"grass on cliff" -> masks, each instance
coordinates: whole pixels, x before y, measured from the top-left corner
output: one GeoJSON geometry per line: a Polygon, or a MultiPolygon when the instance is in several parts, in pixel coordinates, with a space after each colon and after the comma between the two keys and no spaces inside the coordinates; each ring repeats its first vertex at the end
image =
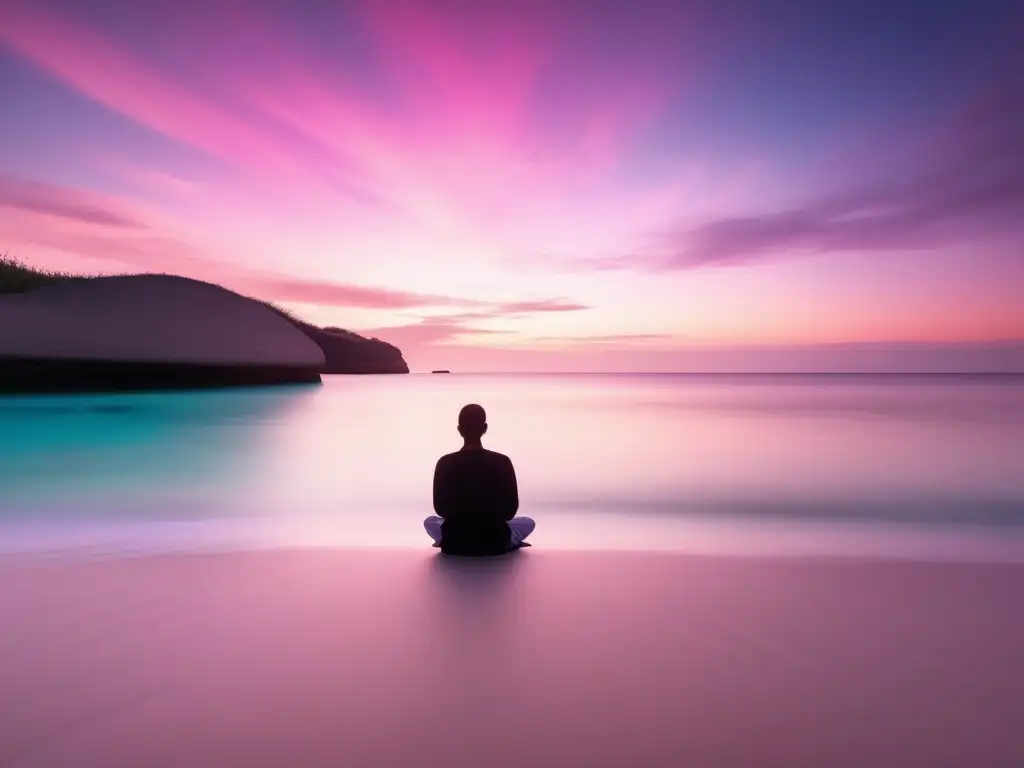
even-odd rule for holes
{"type": "MultiPolygon", "coordinates": [[[[0,295],[26,292],[47,286],[61,281],[89,279],[91,276],[53,270],[48,270],[31,267],[18,259],[4,253],[0,258],[0,295]]],[[[293,312],[272,302],[260,299],[253,299],[282,316],[297,326],[308,328],[317,328],[302,320],[293,312]]],[[[340,328],[329,327],[318,330],[356,340],[366,341],[365,337],[340,328]]]]}
{"type": "Polygon", "coordinates": [[[0,257],[0,294],[17,293],[29,291],[49,285],[59,281],[79,278],[80,276],[64,272],[38,269],[30,267],[19,260],[5,254],[0,257]]]}

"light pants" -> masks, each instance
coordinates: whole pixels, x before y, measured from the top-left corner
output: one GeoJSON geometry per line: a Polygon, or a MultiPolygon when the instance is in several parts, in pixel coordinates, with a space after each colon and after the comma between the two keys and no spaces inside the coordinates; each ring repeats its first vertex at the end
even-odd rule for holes
{"type": "MultiPolygon", "coordinates": [[[[513,548],[518,547],[535,528],[535,521],[527,517],[516,517],[507,521],[511,532],[511,543],[513,548]]],[[[436,516],[429,516],[424,522],[424,526],[429,536],[433,539],[435,543],[440,544],[442,535],[441,528],[443,518],[436,516]]]]}

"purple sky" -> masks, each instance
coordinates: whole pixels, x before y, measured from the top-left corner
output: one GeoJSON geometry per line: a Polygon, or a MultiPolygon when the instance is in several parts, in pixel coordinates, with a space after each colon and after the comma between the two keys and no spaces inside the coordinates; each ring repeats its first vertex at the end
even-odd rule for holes
{"type": "Polygon", "coordinates": [[[413,370],[764,370],[1024,369],[1024,15],[1016,2],[702,2],[360,0],[356,2],[7,0],[0,4],[0,248],[36,265],[91,272],[167,271],[209,280],[286,305],[311,321],[369,333],[401,345],[413,370]]]}

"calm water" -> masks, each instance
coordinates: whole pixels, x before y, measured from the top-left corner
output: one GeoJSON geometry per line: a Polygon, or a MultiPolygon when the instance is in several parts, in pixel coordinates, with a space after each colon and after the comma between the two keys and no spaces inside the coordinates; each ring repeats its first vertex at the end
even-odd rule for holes
{"type": "Polygon", "coordinates": [[[431,475],[436,457],[459,446],[454,420],[461,405],[474,400],[488,408],[491,429],[486,444],[513,457],[519,476],[523,512],[538,519],[537,547],[636,547],[698,551],[911,552],[923,549],[978,557],[1024,558],[1024,379],[947,377],[591,376],[414,375],[402,377],[332,377],[319,387],[103,396],[0,397],[0,552],[92,546],[114,549],[293,544],[426,545],[419,521],[430,512],[431,475]]]}

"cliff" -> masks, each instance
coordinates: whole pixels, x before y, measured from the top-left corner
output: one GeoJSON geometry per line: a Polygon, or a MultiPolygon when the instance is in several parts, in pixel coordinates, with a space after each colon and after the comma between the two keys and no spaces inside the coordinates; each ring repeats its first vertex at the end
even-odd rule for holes
{"type": "Polygon", "coordinates": [[[58,280],[45,286],[0,296],[0,391],[27,391],[133,389],[316,382],[325,366],[324,353],[310,338],[259,303],[212,284],[169,275],[136,275],[58,280]]]}
{"type": "Polygon", "coordinates": [[[321,328],[298,321],[296,326],[317,344],[325,354],[326,364],[323,373],[330,374],[409,374],[409,368],[398,347],[375,338],[367,338],[345,330],[331,327],[321,328]]]}
{"type": "MultiPolygon", "coordinates": [[[[15,260],[0,257],[0,389],[64,388],[59,382],[69,379],[68,388],[81,388],[84,382],[97,389],[134,381],[134,386],[207,386],[219,383],[272,383],[295,380],[319,380],[319,373],[354,374],[409,373],[400,349],[383,341],[336,328],[319,328],[268,302],[244,297],[218,286],[169,275],[86,277],[31,268],[15,260]],[[253,344],[266,346],[282,335],[284,326],[297,330],[322,353],[313,367],[307,358],[298,368],[279,359],[279,348],[261,363],[253,355],[253,344]],[[223,343],[214,359],[184,359],[181,353],[203,343],[207,352],[223,343]],[[220,307],[214,312],[211,305],[196,314],[193,305],[198,295],[219,296],[220,307]]],[[[315,351],[292,333],[289,338],[315,358],[315,351]]]]}

